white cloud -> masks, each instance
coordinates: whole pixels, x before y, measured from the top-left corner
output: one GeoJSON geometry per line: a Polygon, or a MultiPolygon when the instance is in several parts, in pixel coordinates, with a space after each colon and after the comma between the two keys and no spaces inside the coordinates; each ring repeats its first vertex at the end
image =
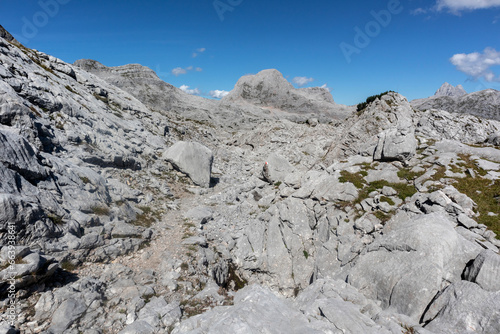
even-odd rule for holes
{"type": "Polygon", "coordinates": [[[447,9],[453,13],[458,13],[464,10],[471,10],[484,9],[496,7],[500,7],[500,0],[437,0],[436,7],[438,11],[445,9],[447,9]]]}
{"type": "Polygon", "coordinates": [[[315,80],[313,78],[301,77],[296,77],[292,79],[292,81],[293,83],[300,87],[305,85],[315,80]]]}
{"type": "Polygon", "coordinates": [[[172,74],[176,76],[183,74],[186,74],[187,72],[186,70],[180,67],[179,67],[172,69],[172,74]]]}
{"type": "Polygon", "coordinates": [[[423,8],[419,8],[412,10],[410,13],[413,15],[417,15],[426,14],[428,10],[423,8]]]}
{"type": "Polygon", "coordinates": [[[491,69],[491,67],[500,65],[500,52],[488,46],[482,53],[476,52],[468,54],[455,54],[450,58],[450,62],[460,71],[476,79],[484,78],[486,81],[491,82],[495,81],[500,82],[500,76],[496,76],[491,69]]]}
{"type": "Polygon", "coordinates": [[[197,88],[193,89],[190,89],[189,86],[185,85],[181,85],[179,88],[183,91],[189,94],[194,95],[201,95],[201,91],[197,88]]]}
{"type": "Polygon", "coordinates": [[[212,90],[214,91],[210,91],[209,95],[214,98],[220,99],[224,97],[229,94],[229,92],[224,90],[212,90]]]}
{"type": "Polygon", "coordinates": [[[197,52],[193,52],[192,57],[195,58],[200,54],[206,51],[206,48],[199,48],[195,51],[197,52]]]}
{"type": "Polygon", "coordinates": [[[185,68],[183,68],[179,67],[175,68],[171,71],[173,75],[178,76],[184,74],[185,74],[190,71],[194,71],[201,72],[202,70],[202,68],[198,67],[194,68],[193,66],[189,66],[185,68]]]}

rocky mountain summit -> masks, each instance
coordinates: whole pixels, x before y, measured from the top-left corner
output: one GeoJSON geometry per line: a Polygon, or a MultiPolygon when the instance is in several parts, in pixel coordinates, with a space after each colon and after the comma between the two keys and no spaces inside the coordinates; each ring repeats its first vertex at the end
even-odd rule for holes
{"type": "Polygon", "coordinates": [[[462,86],[462,85],[453,86],[446,82],[435,92],[434,96],[447,96],[458,97],[468,94],[465,90],[462,86]]]}
{"type": "Polygon", "coordinates": [[[475,115],[480,117],[489,119],[500,120],[500,91],[492,89],[488,89],[468,94],[458,86],[454,87],[445,83],[436,93],[435,95],[428,98],[412,100],[411,103],[414,108],[422,111],[435,109],[436,110],[444,110],[449,112],[475,115]]]}
{"type": "MultiPolygon", "coordinates": [[[[488,114],[477,106],[474,112],[419,108],[397,92],[384,93],[359,110],[336,104],[328,91],[320,88],[295,89],[274,69],[241,78],[228,96],[219,102],[189,95],[160,80],[154,72],[138,64],[111,68],[87,59],[71,64],[21,45],[0,31],[0,333],[394,333],[500,333],[500,240],[496,237],[500,232],[500,122],[474,114],[488,114]]],[[[458,97],[434,97],[453,99],[475,98],[474,93],[458,97]]]]}
{"type": "Polygon", "coordinates": [[[225,106],[231,106],[236,104],[243,105],[249,104],[263,107],[273,114],[293,113],[298,114],[307,114],[324,119],[344,119],[352,112],[351,108],[341,105],[337,105],[334,101],[332,96],[327,88],[309,88],[295,89],[283,76],[280,72],[274,69],[269,69],[262,71],[255,75],[247,75],[240,78],[231,92],[221,100],[221,104],[225,106]]]}

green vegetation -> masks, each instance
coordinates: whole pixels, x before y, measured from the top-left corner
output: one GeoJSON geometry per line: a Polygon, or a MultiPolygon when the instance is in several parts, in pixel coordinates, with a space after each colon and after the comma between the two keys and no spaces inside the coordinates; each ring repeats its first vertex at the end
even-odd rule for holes
{"type": "Polygon", "coordinates": [[[359,192],[358,198],[355,202],[355,204],[358,203],[367,198],[370,193],[374,191],[378,191],[385,186],[391,187],[396,191],[399,198],[404,201],[408,197],[413,196],[417,191],[415,187],[406,183],[391,183],[385,180],[375,181],[370,183],[364,188],[359,192]]]}
{"type": "Polygon", "coordinates": [[[303,252],[305,258],[308,259],[309,255],[309,254],[305,249],[303,252]]]}
{"type": "Polygon", "coordinates": [[[248,283],[247,281],[239,276],[237,272],[236,267],[233,263],[229,265],[229,270],[228,281],[226,284],[226,288],[232,286],[234,289],[234,291],[237,291],[245,287],[248,283]]]}
{"type": "Polygon", "coordinates": [[[137,226],[148,227],[149,227],[155,222],[161,218],[161,213],[158,211],[154,211],[151,207],[147,206],[141,206],[137,207],[142,211],[142,213],[136,215],[136,219],[130,223],[137,226]]]}
{"type": "Polygon", "coordinates": [[[43,116],[33,107],[35,106],[30,106],[29,108],[33,114],[35,114],[37,116],[41,118],[43,116]]]}
{"type": "Polygon", "coordinates": [[[380,98],[385,95],[394,91],[387,91],[380,94],[371,96],[368,97],[365,102],[360,103],[357,105],[357,109],[358,115],[365,109],[366,109],[367,106],[378,98],[380,98]]]}
{"type": "Polygon", "coordinates": [[[477,167],[476,163],[472,160],[470,156],[465,154],[458,154],[459,158],[464,162],[459,162],[458,161],[457,166],[462,167],[466,169],[472,169],[478,174],[484,177],[487,173],[487,171],[477,167]]]}
{"type": "Polygon", "coordinates": [[[90,180],[86,177],[80,177],[81,181],[85,184],[91,183],[90,182],[90,180]]]}
{"type": "MultiPolygon", "coordinates": [[[[497,234],[497,238],[500,238],[500,179],[494,181],[480,177],[473,178],[473,177],[469,175],[464,178],[455,178],[456,182],[454,186],[457,190],[465,194],[473,200],[477,205],[476,211],[480,214],[477,220],[478,223],[486,225],[491,230],[497,234]],[[489,216],[490,211],[491,212],[499,216],[489,216]]],[[[476,167],[475,170],[479,175],[480,169],[476,167]]]]}
{"type": "Polygon", "coordinates": [[[417,192],[416,188],[412,185],[411,185],[404,183],[389,183],[388,187],[391,187],[396,190],[398,194],[397,195],[400,199],[404,201],[407,197],[409,197],[413,196],[417,192]]]}
{"type": "Polygon", "coordinates": [[[67,85],[66,84],[65,88],[72,93],[76,94],[76,93],[72,88],[71,86],[67,85]]]}
{"type": "Polygon", "coordinates": [[[141,296],[141,297],[147,305],[148,302],[149,303],[152,297],[156,295],[154,294],[145,294],[141,296]]]}
{"type": "Polygon", "coordinates": [[[344,183],[349,182],[353,184],[357,189],[363,188],[365,181],[362,174],[360,173],[351,173],[347,171],[343,170],[341,171],[341,175],[339,178],[339,182],[344,183]]]}
{"type": "MultiPolygon", "coordinates": [[[[474,171],[475,177],[469,173],[465,173],[465,177],[448,177],[450,179],[454,181],[453,185],[459,192],[463,193],[472,199],[477,205],[475,211],[481,215],[476,219],[478,223],[486,225],[491,230],[497,234],[497,238],[500,238],[500,180],[493,181],[482,177],[487,174],[487,171],[479,168],[473,159],[468,155],[464,154],[458,154],[460,161],[449,166],[449,170],[455,173],[463,173],[470,169],[474,171]],[[491,213],[498,215],[487,215],[491,213]]],[[[445,166],[438,166],[435,173],[431,176],[430,180],[438,181],[444,178],[447,178],[445,173],[447,169],[445,166]]],[[[428,191],[436,191],[444,186],[434,186],[428,191]]]]}
{"type": "Polygon", "coordinates": [[[60,263],[61,268],[66,271],[71,272],[75,270],[76,269],[76,265],[75,265],[69,261],[64,261],[60,263]]]}
{"type": "Polygon", "coordinates": [[[64,221],[63,223],[62,217],[54,214],[49,213],[48,215],[47,213],[47,218],[51,220],[53,224],[58,225],[63,225],[64,221]]]}
{"type": "Polygon", "coordinates": [[[376,217],[383,222],[387,222],[392,216],[392,214],[388,214],[383,212],[379,210],[378,210],[373,213],[375,216],[376,217]]]}
{"type": "Polygon", "coordinates": [[[424,171],[418,172],[414,172],[412,171],[408,168],[402,168],[397,172],[398,177],[404,179],[408,181],[411,181],[421,176],[426,172],[424,171]]]}
{"type": "Polygon", "coordinates": [[[436,168],[436,172],[432,175],[431,179],[435,181],[439,181],[441,179],[446,177],[445,171],[446,173],[446,167],[444,166],[440,166],[436,168]]]}
{"type": "Polygon", "coordinates": [[[392,206],[396,204],[395,203],[391,198],[385,196],[381,196],[380,199],[381,202],[386,202],[390,205],[392,206]]]}
{"type": "Polygon", "coordinates": [[[110,214],[110,210],[108,207],[104,206],[96,206],[91,208],[92,213],[99,216],[107,216],[110,214]]]}

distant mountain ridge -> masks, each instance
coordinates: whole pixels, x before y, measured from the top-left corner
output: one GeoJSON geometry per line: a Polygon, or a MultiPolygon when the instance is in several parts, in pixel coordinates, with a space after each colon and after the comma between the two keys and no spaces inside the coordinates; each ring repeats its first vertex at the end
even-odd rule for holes
{"type": "Polygon", "coordinates": [[[457,85],[456,87],[446,82],[435,92],[434,96],[462,96],[467,94],[466,90],[461,86],[463,85],[457,85]]]}
{"type": "Polygon", "coordinates": [[[343,105],[336,104],[328,89],[319,87],[298,89],[294,88],[292,84],[286,80],[280,72],[274,69],[266,69],[254,75],[247,75],[240,78],[231,92],[220,101],[224,105],[247,103],[279,111],[284,111],[301,114],[308,113],[328,116],[338,119],[343,119],[352,113],[351,108],[343,105]]]}
{"type": "Polygon", "coordinates": [[[500,120],[500,91],[489,89],[484,90],[467,94],[459,84],[456,88],[446,83],[434,95],[428,98],[417,99],[410,102],[415,109],[423,111],[433,109],[444,110],[453,113],[457,113],[468,114],[491,119],[500,120]]]}
{"type": "Polygon", "coordinates": [[[238,80],[233,90],[220,101],[208,99],[195,95],[191,95],[160,79],[153,70],[138,64],[132,64],[115,67],[108,67],[94,60],[80,59],[73,64],[122,89],[131,94],[146,105],[155,110],[172,111],[196,120],[216,120],[221,124],[236,126],[248,123],[240,119],[256,118],[265,119],[287,118],[297,121],[304,121],[311,117],[316,117],[322,121],[327,122],[333,119],[343,119],[352,114],[353,108],[335,103],[328,89],[317,87],[295,89],[283,76],[280,72],[274,69],[264,70],[255,75],[244,76],[238,80]]]}

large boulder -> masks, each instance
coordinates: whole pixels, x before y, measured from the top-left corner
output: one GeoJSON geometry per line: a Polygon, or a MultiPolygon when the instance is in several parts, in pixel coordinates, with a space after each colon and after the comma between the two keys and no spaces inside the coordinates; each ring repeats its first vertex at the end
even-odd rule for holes
{"type": "Polygon", "coordinates": [[[390,128],[378,134],[379,139],[374,154],[374,160],[382,160],[387,161],[396,160],[403,161],[408,160],[416,154],[417,142],[415,136],[415,127],[414,127],[411,115],[411,109],[407,103],[402,103],[402,105],[396,108],[394,112],[397,117],[396,123],[390,128]]]}
{"type": "Polygon", "coordinates": [[[180,324],[172,333],[203,333],[212,334],[257,333],[310,333],[312,334],[322,332],[314,329],[310,324],[306,316],[296,309],[287,301],[277,296],[269,290],[257,285],[252,285],[237,292],[234,297],[234,305],[229,307],[217,307],[200,315],[188,319],[180,324]]]}
{"type": "Polygon", "coordinates": [[[440,294],[430,306],[422,319],[427,324],[425,328],[434,333],[486,333],[491,334],[500,333],[500,293],[489,292],[482,289],[479,285],[465,281],[460,281],[448,287],[444,292],[440,294]]]}
{"type": "Polygon", "coordinates": [[[414,134],[414,132],[407,128],[394,128],[380,134],[378,144],[374,154],[374,160],[390,161],[395,160],[404,161],[408,160],[416,154],[417,143],[414,134]]]}
{"type": "Polygon", "coordinates": [[[450,282],[456,282],[461,280],[461,275],[468,262],[477,256],[480,251],[478,246],[466,240],[455,231],[453,222],[449,220],[448,216],[440,213],[432,213],[407,220],[395,221],[385,227],[385,233],[368,246],[349,273],[348,282],[359,289],[367,298],[380,300],[382,308],[390,308],[398,313],[404,314],[418,320],[434,297],[439,292],[450,282]]]}
{"type": "Polygon", "coordinates": [[[467,268],[464,274],[466,280],[474,282],[486,290],[495,292],[500,290],[500,255],[490,250],[485,249],[478,255],[470,267],[467,268]]]}
{"type": "Polygon", "coordinates": [[[189,176],[194,183],[200,186],[208,188],[210,185],[211,172],[213,160],[213,154],[211,150],[201,144],[194,142],[189,142],[179,141],[172,146],[165,152],[163,157],[172,164],[175,168],[189,176]]]}
{"type": "Polygon", "coordinates": [[[273,184],[277,182],[283,182],[286,176],[287,176],[295,171],[294,167],[287,159],[276,153],[272,153],[268,155],[262,174],[262,178],[266,181],[273,184]]]}

